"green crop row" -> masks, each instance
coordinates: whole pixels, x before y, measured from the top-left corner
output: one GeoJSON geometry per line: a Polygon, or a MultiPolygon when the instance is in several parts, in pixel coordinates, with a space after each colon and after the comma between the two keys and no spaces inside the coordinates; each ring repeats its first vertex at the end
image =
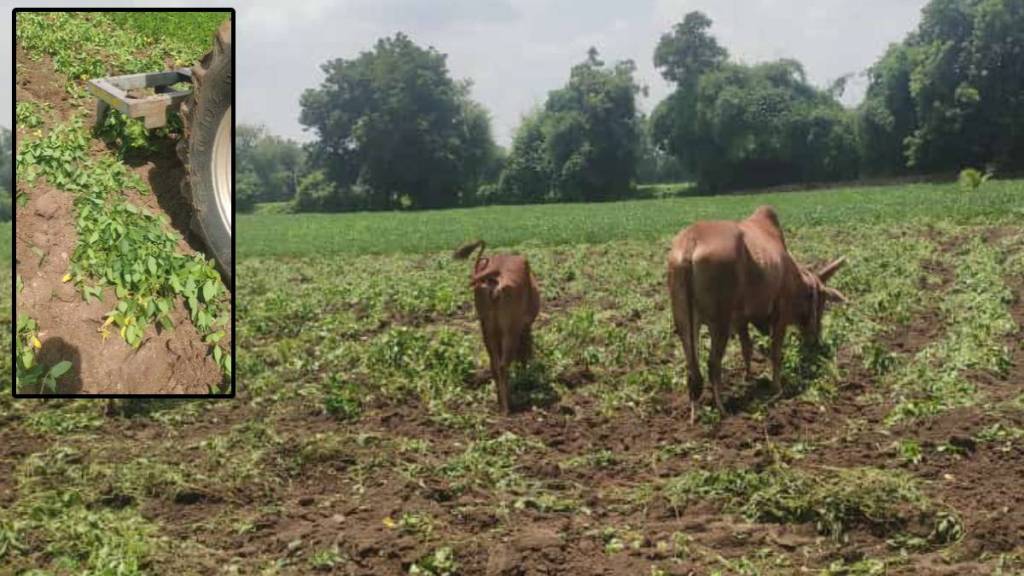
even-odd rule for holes
{"type": "Polygon", "coordinates": [[[1004,283],[1003,274],[1007,254],[974,235],[961,247],[951,265],[956,274],[953,283],[939,307],[945,322],[945,336],[931,342],[918,352],[910,362],[891,375],[891,392],[896,404],[887,419],[889,423],[932,415],[954,407],[972,404],[979,400],[977,387],[971,376],[971,371],[982,371],[1004,377],[1010,369],[1009,353],[1004,340],[1017,329],[1008,309],[1014,295],[1004,283]]]}

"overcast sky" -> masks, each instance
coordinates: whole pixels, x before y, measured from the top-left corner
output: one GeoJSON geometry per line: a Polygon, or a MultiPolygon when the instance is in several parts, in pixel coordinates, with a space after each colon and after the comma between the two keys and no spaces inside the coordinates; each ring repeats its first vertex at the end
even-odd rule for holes
{"type": "MultiPolygon", "coordinates": [[[[332,57],[354,58],[378,39],[402,30],[420,45],[430,45],[447,55],[452,76],[474,80],[473,96],[492,113],[496,140],[507,145],[522,115],[543,102],[547,92],[566,83],[570,67],[584,59],[588,47],[595,45],[606,62],[632,58],[638,66],[638,82],[649,87],[649,96],[639,104],[647,112],[671,90],[652,66],[652,54],[659,37],[691,10],[703,10],[714,22],[711,32],[735,59],[750,63],[786,57],[803,62],[811,82],[823,87],[842,74],[861,72],[875,61],[889,43],[902,40],[917,25],[925,0],[555,0],[247,0],[211,4],[236,6],[238,22],[236,31],[238,122],[266,124],[272,132],[305,141],[313,137],[298,124],[299,97],[306,88],[318,86],[323,76],[319,65],[332,57]]],[[[860,101],[866,83],[862,77],[851,81],[842,101],[851,106],[860,101]]],[[[11,126],[11,83],[3,82],[0,124],[11,126]]],[[[0,40],[0,77],[11,78],[10,42],[0,40]]],[[[181,6],[181,2],[106,1],[106,6],[181,6]]],[[[81,6],[100,3],[65,0],[50,5],[81,6]]],[[[10,38],[11,18],[2,18],[3,38],[10,38]]],[[[18,5],[48,5],[25,0],[18,5]]]]}

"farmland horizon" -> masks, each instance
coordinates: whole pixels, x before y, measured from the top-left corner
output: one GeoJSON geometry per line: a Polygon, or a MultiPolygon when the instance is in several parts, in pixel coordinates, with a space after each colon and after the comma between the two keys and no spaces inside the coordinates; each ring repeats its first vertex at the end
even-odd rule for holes
{"type": "Polygon", "coordinates": [[[853,216],[853,220],[880,223],[929,218],[939,220],[1007,222],[1024,217],[1024,179],[990,181],[974,194],[962,190],[956,182],[838,187],[830,186],[817,189],[655,199],[638,199],[603,202],[506,205],[432,210],[334,213],[240,214],[238,224],[238,248],[239,258],[352,254],[441,253],[469,240],[484,239],[491,246],[552,246],[625,240],[656,240],[672,234],[697,219],[736,219],[744,217],[761,204],[773,204],[782,215],[784,226],[835,225],[853,216]]]}

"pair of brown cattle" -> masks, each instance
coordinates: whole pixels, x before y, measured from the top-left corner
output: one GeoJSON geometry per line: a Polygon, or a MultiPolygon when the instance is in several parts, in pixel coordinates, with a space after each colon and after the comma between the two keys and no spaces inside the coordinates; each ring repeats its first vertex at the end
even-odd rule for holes
{"type": "MultiPolygon", "coordinates": [[[[699,221],[681,231],[674,239],[668,258],[668,284],[675,330],[682,341],[686,357],[692,424],[704,386],[698,359],[699,326],[708,326],[711,338],[708,374],[716,407],[724,413],[721,391],[721,363],[730,335],[739,335],[748,380],[751,376],[752,344],[748,330],[749,324],[770,335],[773,397],[781,393],[782,346],[787,326],[798,326],[805,339],[818,340],[826,303],[847,300],[838,290],[824,285],[845,261],[840,257],[816,272],[797,264],[788,251],[775,209],[764,205],[742,221],[699,221]]],[[[502,413],[509,412],[508,370],[511,362],[529,360],[532,347],[531,327],[540,310],[540,293],[526,258],[505,253],[482,258],[483,240],[460,248],[454,255],[462,260],[479,248],[470,281],[502,413]]]]}

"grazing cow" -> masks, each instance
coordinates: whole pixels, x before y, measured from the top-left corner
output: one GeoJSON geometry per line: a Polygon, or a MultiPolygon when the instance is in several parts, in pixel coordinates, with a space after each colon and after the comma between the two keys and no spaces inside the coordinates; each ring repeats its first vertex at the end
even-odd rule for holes
{"type": "Polygon", "coordinates": [[[527,260],[522,255],[497,254],[482,258],[485,243],[481,240],[462,247],[453,254],[456,259],[466,259],[475,249],[479,248],[471,276],[470,285],[474,292],[475,304],[490,362],[491,373],[496,384],[498,403],[502,413],[507,415],[510,409],[509,366],[513,361],[528,362],[532,353],[532,325],[540,310],[540,297],[538,288],[527,260]]]}
{"type": "Polygon", "coordinates": [[[781,369],[782,349],[786,327],[793,325],[798,326],[806,340],[818,341],[826,302],[847,301],[841,293],[825,284],[844,262],[845,256],[833,261],[816,273],[797,264],[787,249],[777,214],[772,207],[762,206],[746,219],[739,221],[699,221],[684,229],[674,238],[668,259],[668,282],[675,329],[683,344],[688,371],[688,386],[691,405],[691,425],[695,420],[697,407],[703,388],[698,356],[700,325],[708,326],[711,338],[708,373],[716,406],[724,414],[721,392],[721,361],[731,334],[737,333],[740,338],[746,378],[751,378],[752,345],[747,326],[752,323],[758,330],[771,335],[772,397],[781,395],[781,369]]]}

